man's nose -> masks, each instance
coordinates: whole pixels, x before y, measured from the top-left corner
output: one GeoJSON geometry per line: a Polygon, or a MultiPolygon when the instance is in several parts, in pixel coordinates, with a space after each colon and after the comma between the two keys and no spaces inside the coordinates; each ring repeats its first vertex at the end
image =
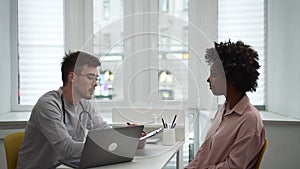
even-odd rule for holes
{"type": "Polygon", "coordinates": [[[94,87],[98,86],[98,81],[96,80],[93,81],[93,86],[96,86],[94,87]]]}

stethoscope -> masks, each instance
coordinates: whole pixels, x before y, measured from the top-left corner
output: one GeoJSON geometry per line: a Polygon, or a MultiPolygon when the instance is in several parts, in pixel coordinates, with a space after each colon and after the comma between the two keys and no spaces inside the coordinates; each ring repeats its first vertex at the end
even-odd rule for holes
{"type": "MultiPolygon", "coordinates": [[[[93,129],[93,125],[92,118],[89,112],[85,111],[83,106],[81,102],[79,102],[80,105],[82,109],[82,111],[79,115],[79,122],[81,126],[82,129],[85,130],[82,124],[81,118],[83,114],[87,114],[90,122],[91,128],[92,131],[93,129]]],[[[66,112],[64,103],[63,94],[61,94],[62,109],[63,111],[63,123],[66,124],[66,112]]],[[[86,137],[86,135],[88,133],[84,133],[86,137]]]]}

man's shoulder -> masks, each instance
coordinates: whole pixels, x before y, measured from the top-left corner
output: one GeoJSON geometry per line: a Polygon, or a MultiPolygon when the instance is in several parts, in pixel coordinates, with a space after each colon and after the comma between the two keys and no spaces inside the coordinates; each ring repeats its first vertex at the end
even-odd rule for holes
{"type": "Polygon", "coordinates": [[[35,120],[33,119],[44,117],[55,116],[59,115],[60,117],[61,106],[60,95],[57,91],[53,90],[46,93],[39,98],[37,102],[34,106],[31,112],[31,116],[30,121],[35,120]],[[53,113],[48,113],[51,112],[53,113]]]}
{"type": "Polygon", "coordinates": [[[45,106],[50,104],[51,106],[52,104],[56,105],[60,103],[60,95],[59,91],[55,90],[51,90],[53,91],[49,91],[41,96],[38,100],[35,106],[35,107],[38,106],[45,106]]]}

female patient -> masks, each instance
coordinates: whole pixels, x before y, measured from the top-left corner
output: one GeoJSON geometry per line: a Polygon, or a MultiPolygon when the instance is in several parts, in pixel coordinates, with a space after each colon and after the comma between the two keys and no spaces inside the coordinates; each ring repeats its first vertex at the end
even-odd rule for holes
{"type": "Polygon", "coordinates": [[[211,65],[210,70],[210,75],[207,81],[213,94],[219,96],[224,94],[226,101],[216,115],[212,125],[208,131],[204,142],[198,151],[196,156],[186,168],[191,169],[193,168],[198,169],[249,169],[255,168],[259,153],[264,144],[265,134],[262,121],[258,111],[250,102],[246,92],[252,92],[256,90],[259,73],[258,54],[249,46],[240,41],[235,43],[230,41],[228,42],[215,43],[215,47],[207,50],[205,57],[207,62],[211,65]]]}

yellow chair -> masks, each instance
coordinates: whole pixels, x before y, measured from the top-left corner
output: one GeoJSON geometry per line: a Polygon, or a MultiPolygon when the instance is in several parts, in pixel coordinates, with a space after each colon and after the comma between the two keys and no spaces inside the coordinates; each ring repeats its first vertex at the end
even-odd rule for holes
{"type": "Polygon", "coordinates": [[[260,169],[260,167],[263,157],[268,145],[268,141],[266,137],[265,140],[264,146],[263,146],[261,151],[260,152],[258,160],[255,167],[256,169],[260,169]]]}
{"type": "Polygon", "coordinates": [[[15,169],[16,167],[18,156],[19,150],[23,141],[24,136],[24,132],[16,132],[18,133],[14,133],[7,135],[4,139],[4,145],[6,154],[7,164],[7,169],[15,169]]]}

